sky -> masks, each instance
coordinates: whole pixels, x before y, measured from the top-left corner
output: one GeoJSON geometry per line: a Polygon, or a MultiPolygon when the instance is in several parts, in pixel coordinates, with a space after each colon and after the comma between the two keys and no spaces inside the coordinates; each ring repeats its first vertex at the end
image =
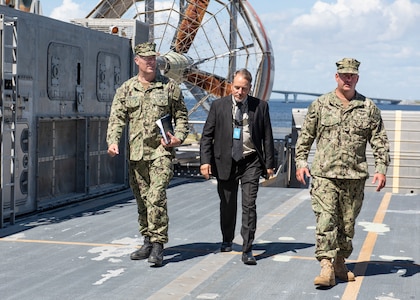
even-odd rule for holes
{"type": "MultiPolygon", "coordinates": [[[[322,0],[318,1],[300,0],[248,0],[259,16],[272,44],[275,62],[275,73],[273,89],[305,92],[324,93],[331,91],[337,86],[334,77],[336,70],[335,62],[345,57],[355,58],[361,62],[359,70],[361,75],[356,89],[367,97],[405,100],[409,102],[420,99],[420,0],[322,0]]],[[[96,5],[99,0],[40,0],[43,15],[65,21],[75,18],[84,18],[96,5]]]]}

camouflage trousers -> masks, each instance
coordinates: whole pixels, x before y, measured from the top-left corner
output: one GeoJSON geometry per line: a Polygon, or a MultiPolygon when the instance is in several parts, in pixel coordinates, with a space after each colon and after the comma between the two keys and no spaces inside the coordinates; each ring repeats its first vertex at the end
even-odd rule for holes
{"type": "Polygon", "coordinates": [[[129,161],[129,178],[130,186],[137,202],[139,230],[143,236],[148,236],[151,242],[158,242],[163,244],[168,242],[168,228],[169,220],[167,212],[167,201],[166,190],[173,175],[172,162],[170,157],[163,156],[154,160],[146,161],[129,161]]]}
{"type": "Polygon", "coordinates": [[[364,195],[365,179],[337,179],[325,178],[313,176],[311,187],[312,208],[316,217],[316,245],[315,256],[319,261],[325,258],[334,258],[338,255],[348,259],[353,250],[352,242],[354,234],[355,221],[360,212],[362,206],[364,195]]]}

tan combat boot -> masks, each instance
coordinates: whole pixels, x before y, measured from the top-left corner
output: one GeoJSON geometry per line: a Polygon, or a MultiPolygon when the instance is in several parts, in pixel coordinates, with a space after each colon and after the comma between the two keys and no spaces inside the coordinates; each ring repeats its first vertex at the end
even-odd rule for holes
{"type": "Polygon", "coordinates": [[[333,265],[329,259],[322,259],[320,263],[321,267],[321,271],[319,276],[317,276],[314,280],[314,285],[325,286],[334,286],[335,284],[335,278],[333,265]]]}
{"type": "Polygon", "coordinates": [[[355,281],[355,277],[354,273],[348,270],[345,264],[345,260],[344,257],[340,256],[336,256],[338,257],[334,260],[333,265],[335,276],[341,280],[346,281],[355,281]]]}

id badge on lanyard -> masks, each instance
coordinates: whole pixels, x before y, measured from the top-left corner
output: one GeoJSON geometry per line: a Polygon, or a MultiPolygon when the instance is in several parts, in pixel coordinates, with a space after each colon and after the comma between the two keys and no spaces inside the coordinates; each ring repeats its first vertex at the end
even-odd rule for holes
{"type": "Polygon", "coordinates": [[[241,135],[241,128],[235,127],[233,131],[233,139],[239,140],[241,135]]]}

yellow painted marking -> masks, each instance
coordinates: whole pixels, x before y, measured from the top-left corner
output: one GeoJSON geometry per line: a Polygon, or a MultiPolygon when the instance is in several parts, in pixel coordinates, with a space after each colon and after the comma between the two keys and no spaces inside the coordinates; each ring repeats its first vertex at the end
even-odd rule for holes
{"type": "Polygon", "coordinates": [[[394,127],[395,133],[393,147],[394,147],[393,154],[393,173],[392,192],[394,193],[398,193],[399,191],[400,163],[401,145],[401,129],[402,115],[402,111],[398,110],[396,111],[395,112],[395,129],[394,127]]]}
{"type": "MultiPolygon", "coordinates": [[[[160,299],[181,299],[196,287],[207,279],[223,266],[227,264],[233,257],[242,253],[237,251],[232,252],[220,254],[220,253],[211,254],[199,264],[193,267],[161,289],[149,298],[149,300],[159,295],[160,299]]],[[[356,299],[361,287],[367,267],[367,263],[362,264],[361,262],[369,262],[377,239],[378,234],[370,231],[367,235],[357,260],[347,260],[347,262],[352,262],[356,263],[354,270],[355,274],[362,274],[357,277],[355,282],[349,282],[342,296],[341,300],[352,300],[356,299]]],[[[265,216],[261,221],[266,226],[261,226],[257,231],[256,238],[262,235],[265,231],[270,229],[272,224],[277,222],[283,217],[306,199],[302,196],[308,191],[302,191],[289,200],[278,207],[273,211],[265,216]],[[286,214],[283,210],[287,210],[286,214]]],[[[94,247],[126,247],[130,245],[118,244],[96,243],[44,240],[5,238],[0,238],[0,242],[21,243],[32,243],[49,244],[72,245],[94,247]]],[[[383,198],[372,223],[382,224],[393,193],[386,193],[383,198]]],[[[299,256],[290,256],[290,259],[301,260],[315,260],[315,257],[299,256]]],[[[187,248],[183,250],[189,251],[187,248]]],[[[256,257],[259,256],[256,252],[256,257]]]]}
{"type": "MultiPolygon", "coordinates": [[[[373,251],[373,249],[377,239],[378,233],[374,232],[369,232],[367,235],[358,257],[357,262],[354,269],[354,274],[365,274],[367,267],[367,263],[359,263],[362,262],[369,262],[373,251]]],[[[363,275],[358,275],[355,282],[349,282],[345,290],[341,299],[344,300],[355,300],[360,290],[364,277],[363,275]]],[[[391,199],[391,193],[386,193],[383,198],[375,216],[373,223],[383,223],[384,218],[391,199]]]]}
{"type": "Polygon", "coordinates": [[[96,243],[76,242],[57,241],[49,240],[40,240],[22,239],[4,238],[0,238],[0,242],[8,242],[29,243],[33,243],[50,244],[71,245],[85,246],[96,247],[108,246],[119,247],[126,247],[129,245],[117,244],[108,244],[96,243]]]}
{"type": "MultiPolygon", "coordinates": [[[[85,246],[94,247],[107,247],[111,246],[117,248],[130,246],[131,245],[119,244],[107,244],[97,243],[75,242],[58,241],[44,240],[18,239],[5,238],[0,238],[0,242],[7,242],[30,243],[50,244],[69,245],[85,246]]],[[[314,256],[309,257],[305,256],[290,256],[291,259],[302,260],[315,260],[314,256]]],[[[208,251],[202,251],[195,249],[176,247],[177,250],[181,250],[187,252],[197,252],[208,253],[208,251]]],[[[232,251],[223,254],[226,255],[231,255],[236,256],[243,253],[238,251],[232,251]]],[[[255,255],[256,258],[261,255],[256,254],[255,255]]],[[[263,256],[264,258],[264,254],[260,254],[263,256]]],[[[351,262],[349,259],[347,262],[351,262]]],[[[136,247],[139,248],[140,246],[136,247]]]]}

